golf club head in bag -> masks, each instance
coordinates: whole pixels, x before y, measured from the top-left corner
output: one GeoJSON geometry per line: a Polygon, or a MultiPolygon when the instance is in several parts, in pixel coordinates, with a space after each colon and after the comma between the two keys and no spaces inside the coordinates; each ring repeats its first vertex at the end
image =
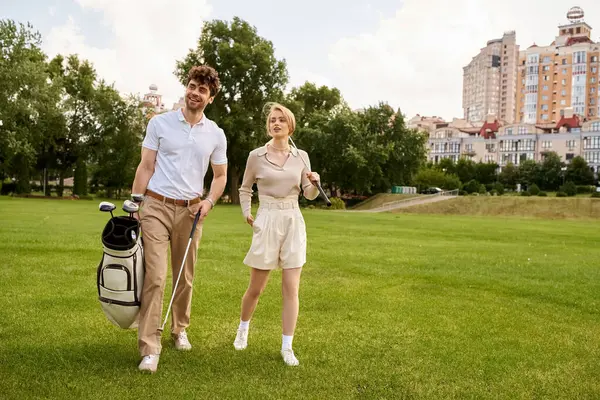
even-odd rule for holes
{"type": "Polygon", "coordinates": [[[139,205],[130,200],[125,200],[122,209],[126,212],[130,214],[131,218],[135,212],[136,214],[139,210],[139,205]]]}
{"type": "Polygon", "coordinates": [[[105,201],[102,201],[99,205],[99,210],[102,212],[109,212],[111,213],[111,217],[114,217],[112,211],[116,209],[116,207],[113,203],[105,201]]]}
{"type": "MultiPolygon", "coordinates": [[[[140,233],[140,224],[138,220],[129,216],[113,216],[106,224],[102,232],[101,239],[103,249],[102,258],[97,268],[97,283],[98,299],[105,315],[110,322],[116,326],[123,329],[137,328],[139,311],[141,304],[140,300],[145,275],[143,245],[140,233]]],[[[100,210],[107,211],[114,209],[114,205],[107,202],[100,210]]],[[[124,206],[124,211],[133,210],[133,208],[124,206]]]]}

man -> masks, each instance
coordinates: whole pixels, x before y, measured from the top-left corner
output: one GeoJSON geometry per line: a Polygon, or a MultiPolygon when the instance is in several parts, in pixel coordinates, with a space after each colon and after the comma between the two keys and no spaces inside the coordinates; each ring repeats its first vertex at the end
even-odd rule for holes
{"type": "Polygon", "coordinates": [[[224,191],[227,179],[226,137],[222,129],[204,115],[205,107],[213,101],[220,88],[218,73],[209,66],[197,66],[189,71],[186,87],[184,108],[156,115],[149,121],[145,138],[142,145],[142,158],[137,170],[132,189],[132,199],[143,195],[140,213],[140,219],[145,255],[145,276],[141,300],[138,330],[138,344],[140,353],[143,358],[139,366],[140,371],[156,372],[161,350],[161,317],[168,262],[167,253],[170,244],[173,281],[174,286],[180,268],[196,213],[200,212],[199,220],[172,304],[171,334],[177,350],[190,350],[191,346],[185,330],[189,325],[195,260],[204,220],[224,191]],[[208,195],[203,198],[205,176],[210,162],[213,172],[213,178],[208,195]]]}

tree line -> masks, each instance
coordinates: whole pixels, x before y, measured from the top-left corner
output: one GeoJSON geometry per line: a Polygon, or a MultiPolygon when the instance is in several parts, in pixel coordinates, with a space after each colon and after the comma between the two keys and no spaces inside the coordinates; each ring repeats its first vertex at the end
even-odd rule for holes
{"type": "MultiPolygon", "coordinates": [[[[286,61],[275,57],[273,43],[259,35],[255,27],[237,17],[231,21],[215,20],[205,22],[196,47],[180,60],[174,60],[174,73],[183,85],[189,67],[203,63],[213,66],[220,74],[222,90],[206,111],[207,116],[224,128],[228,142],[229,173],[227,193],[234,204],[239,201],[237,193],[249,151],[267,142],[264,107],[267,102],[276,101],[288,106],[295,114],[298,126],[294,136],[295,143],[310,155],[312,169],[321,173],[323,187],[335,196],[363,196],[388,190],[394,185],[411,185],[417,173],[425,165],[427,135],[407,128],[402,113],[382,102],[362,110],[351,110],[338,89],[307,82],[286,92],[289,79],[286,61]]],[[[2,191],[25,194],[37,189],[30,184],[37,181],[46,188],[46,196],[51,194],[50,179],[57,179],[56,195],[63,196],[65,178],[74,177],[73,193],[79,196],[93,194],[116,198],[130,189],[140,156],[140,149],[149,115],[144,113],[141,99],[132,95],[124,96],[99,76],[90,62],[74,54],[56,56],[50,60],[41,49],[42,36],[30,25],[0,19],[0,41],[2,52],[0,63],[0,181],[6,185],[2,191]]]]}
{"type": "Polygon", "coordinates": [[[448,190],[460,190],[462,195],[475,193],[484,194],[490,192],[501,194],[505,191],[516,191],[519,184],[522,191],[526,193],[553,192],[563,192],[568,195],[591,192],[597,182],[593,172],[583,157],[579,156],[573,158],[567,165],[556,152],[545,152],[541,161],[525,160],[518,165],[510,163],[500,169],[498,163],[490,163],[476,162],[464,157],[455,162],[450,159],[443,159],[437,164],[428,163],[416,174],[414,182],[418,187],[437,187],[448,190]]]}

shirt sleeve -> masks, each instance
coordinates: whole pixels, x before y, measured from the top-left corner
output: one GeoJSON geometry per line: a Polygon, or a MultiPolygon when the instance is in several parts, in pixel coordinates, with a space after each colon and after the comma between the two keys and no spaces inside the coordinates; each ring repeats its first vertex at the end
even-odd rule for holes
{"type": "Polygon", "coordinates": [[[142,146],[147,148],[151,150],[157,151],[159,147],[159,137],[156,124],[156,120],[153,116],[148,123],[146,130],[146,134],[142,144],[142,146]]]}
{"type": "Polygon", "coordinates": [[[319,194],[317,186],[313,185],[311,181],[307,178],[306,174],[310,172],[311,163],[310,165],[310,160],[306,152],[302,151],[302,153],[298,156],[302,156],[306,162],[309,168],[304,167],[302,171],[301,182],[302,183],[303,195],[306,199],[310,200],[314,200],[319,194]]]}
{"type": "Polygon", "coordinates": [[[228,161],[227,156],[227,142],[226,137],[222,129],[220,134],[217,146],[211,155],[211,163],[216,165],[220,165],[227,164],[228,161]]]}
{"type": "Polygon", "coordinates": [[[240,203],[243,215],[246,219],[250,215],[251,211],[251,202],[253,191],[253,185],[256,179],[256,164],[255,162],[256,158],[254,154],[250,153],[247,160],[243,178],[241,186],[239,190],[240,203]]]}

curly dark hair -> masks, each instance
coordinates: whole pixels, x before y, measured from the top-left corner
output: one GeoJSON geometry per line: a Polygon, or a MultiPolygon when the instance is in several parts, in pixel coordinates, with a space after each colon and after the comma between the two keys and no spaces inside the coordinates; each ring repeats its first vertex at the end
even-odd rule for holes
{"type": "Polygon", "coordinates": [[[200,66],[195,66],[190,69],[187,80],[186,87],[192,79],[196,81],[202,85],[207,85],[210,90],[211,97],[216,95],[220,89],[220,82],[219,77],[217,71],[213,68],[206,65],[200,66]]]}

